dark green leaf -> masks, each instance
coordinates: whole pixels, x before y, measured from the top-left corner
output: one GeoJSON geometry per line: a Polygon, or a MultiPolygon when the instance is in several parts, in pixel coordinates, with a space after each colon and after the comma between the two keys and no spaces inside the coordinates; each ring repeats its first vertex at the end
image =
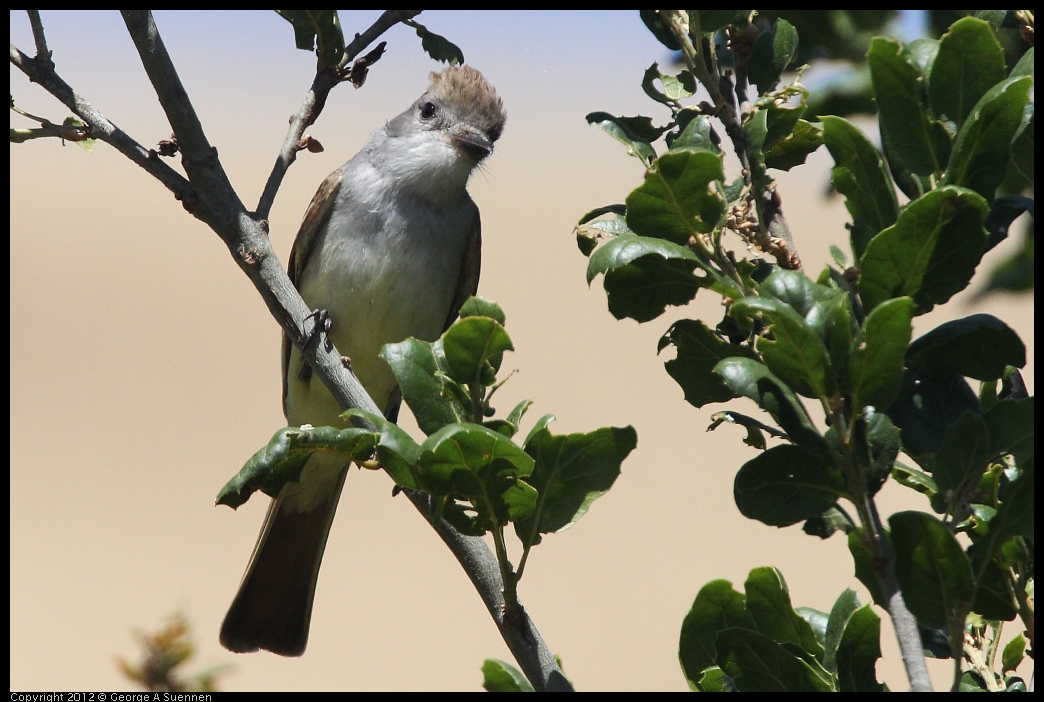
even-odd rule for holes
{"type": "Polygon", "coordinates": [[[548,413],[539,418],[528,434],[523,444],[524,448],[528,446],[529,442],[539,435],[548,425],[557,419],[555,415],[548,413]]]}
{"type": "Polygon", "coordinates": [[[859,129],[843,118],[823,115],[823,139],[835,162],[832,172],[832,184],[846,199],[846,206],[853,219],[851,230],[851,242],[853,254],[857,259],[862,256],[869,241],[879,232],[894,224],[898,216],[898,207],[893,184],[880,153],[859,129]]]}
{"type": "Polygon", "coordinates": [[[977,584],[972,610],[987,620],[1002,621],[1013,621],[1017,615],[1017,608],[1005,574],[999,565],[993,559],[987,563],[977,584]]]}
{"type": "Polygon", "coordinates": [[[738,691],[775,692],[826,692],[832,689],[831,683],[819,675],[810,665],[764,635],[742,628],[731,628],[720,632],[715,643],[718,665],[734,682],[738,691]]]}
{"type": "Polygon", "coordinates": [[[848,368],[848,382],[853,408],[860,409],[866,405],[883,409],[889,406],[898,394],[904,366],[903,360],[912,332],[911,322],[914,311],[914,301],[909,297],[899,297],[875,306],[867,318],[859,342],[853,351],[848,368]]]}
{"type": "Polygon", "coordinates": [[[486,659],[482,665],[483,681],[482,686],[488,692],[534,692],[534,689],[522,672],[510,664],[498,659],[486,659]]]}
{"type": "MultiPolygon", "coordinates": [[[[762,364],[750,358],[731,357],[721,361],[714,367],[714,372],[721,376],[725,383],[734,394],[750,398],[771,415],[776,422],[789,436],[792,441],[810,451],[824,462],[831,461],[831,456],[825,441],[815,427],[797,396],[762,364]]],[[[818,513],[829,507],[831,503],[824,506],[818,513]]]]}
{"type": "Polygon", "coordinates": [[[451,326],[442,337],[443,348],[450,377],[463,384],[478,383],[491,386],[495,380],[495,373],[499,368],[504,351],[513,350],[512,342],[501,324],[493,319],[485,317],[470,317],[458,321],[451,326]]]}
{"type": "Polygon", "coordinates": [[[660,42],[673,51],[680,51],[681,47],[677,40],[671,32],[664,27],[658,15],[659,11],[653,10],[639,10],[640,17],[646,26],[660,42]]]}
{"type": "Polygon", "coordinates": [[[758,290],[761,295],[778,300],[788,305],[802,317],[807,316],[817,302],[828,300],[838,296],[838,292],[826,286],[817,284],[801,271],[792,271],[779,268],[775,268],[770,275],[760,283],[758,290]]]}
{"type": "Polygon", "coordinates": [[[990,436],[986,424],[981,416],[966,409],[959,421],[947,428],[944,434],[942,443],[935,457],[932,474],[940,496],[947,502],[956,497],[967,485],[977,485],[987,466],[987,462],[990,456],[990,436]]]}
{"type": "Polygon", "coordinates": [[[699,278],[693,273],[697,262],[675,259],[664,259],[655,253],[636,260],[627,265],[610,270],[605,273],[604,285],[607,295],[609,311],[618,319],[631,318],[642,323],[662,315],[668,305],[681,306],[690,302],[707,278],[699,278]]]}
{"type": "Polygon", "coordinates": [[[736,476],[734,487],[734,495],[738,508],[743,515],[772,526],[787,526],[820,515],[835,504],[838,499],[846,496],[845,481],[839,470],[799,446],[785,444],[771,448],[744,464],[736,476]]]}
{"type": "Polygon", "coordinates": [[[1020,464],[1034,455],[1034,397],[1030,397],[1017,400],[1008,400],[999,402],[982,416],[990,433],[990,452],[991,456],[1007,453],[1013,454],[1016,458],[1016,462],[1020,464]]]}
{"type": "Polygon", "coordinates": [[[697,257],[689,248],[658,238],[628,235],[616,237],[597,250],[590,258],[587,270],[587,280],[589,284],[598,275],[626,266],[643,257],[654,255],[666,260],[697,261],[697,257]]]}
{"type": "Polygon", "coordinates": [[[849,293],[843,292],[823,301],[815,303],[806,315],[806,322],[822,339],[828,352],[831,364],[838,377],[843,378],[847,376],[850,358],[859,329],[851,310],[851,298],[849,293]]]}
{"type": "MultiPolygon", "coordinates": [[[[996,516],[990,521],[988,536],[982,544],[981,557],[986,558],[992,557],[1006,541],[1016,536],[1032,538],[1034,534],[1034,474],[1032,468],[1032,461],[1027,461],[1027,468],[1021,477],[1009,484],[1003,495],[1003,501],[996,516]]],[[[978,550],[980,543],[974,547],[978,550]]]]}
{"type": "Polygon", "coordinates": [[[816,333],[790,305],[767,297],[747,297],[734,303],[730,314],[753,316],[758,313],[763,314],[771,324],[773,339],[762,337],[757,340],[757,348],[770,370],[796,392],[807,397],[823,399],[835,393],[835,378],[825,346],[816,333]]]}
{"type": "Polygon", "coordinates": [[[677,358],[664,363],[668,374],[682,387],[687,401],[698,408],[712,402],[722,402],[735,397],[720,377],[713,372],[715,365],[723,359],[735,356],[755,357],[755,352],[748,347],[732,344],[720,339],[704,322],[685,319],[677,321],[660,340],[659,350],[670,344],[677,348],[677,358]]]}
{"type": "Polygon", "coordinates": [[[713,33],[731,24],[741,29],[748,25],[752,10],[714,9],[709,10],[699,10],[700,30],[704,33],[713,33]]]}
{"type": "Polygon", "coordinates": [[[779,82],[781,74],[794,59],[798,48],[798,33],[790,23],[783,19],[778,19],[770,30],[761,33],[756,40],[747,64],[748,75],[750,82],[756,84],[761,95],[773,90],[779,82]]]}
{"type": "MultiPolygon", "coordinates": [[[[720,148],[715,143],[709,119],[706,115],[698,114],[691,118],[678,135],[669,141],[669,147],[671,151],[686,150],[701,150],[720,154],[720,148]]],[[[679,114],[679,124],[682,114],[688,114],[688,110],[679,114]]]]}
{"type": "Polygon", "coordinates": [[[719,668],[715,666],[704,670],[694,689],[690,681],[690,689],[693,691],[710,692],[736,692],[737,690],[732,680],[719,668]]]}
{"type": "Polygon", "coordinates": [[[690,97],[696,90],[696,84],[693,75],[688,71],[683,71],[676,76],[660,72],[658,63],[654,63],[645,73],[642,83],[643,90],[649,97],[656,101],[669,106],[677,105],[680,100],[690,97]],[[654,80],[659,80],[664,89],[662,92],[654,84],[654,80]]]}
{"type": "Polygon", "coordinates": [[[1030,101],[1024,110],[1023,119],[1012,140],[1011,147],[1012,164],[1023,177],[1032,185],[1034,180],[1035,133],[1034,118],[1034,103],[1030,101]]]}
{"type": "Polygon", "coordinates": [[[808,155],[817,150],[823,143],[822,129],[804,120],[799,120],[796,124],[792,133],[770,148],[765,153],[765,167],[787,171],[796,166],[804,164],[808,155]]]}
{"type": "Polygon", "coordinates": [[[922,454],[934,454],[942,443],[943,435],[947,427],[958,421],[965,410],[979,412],[980,408],[977,396],[963,377],[955,375],[941,378],[933,378],[913,369],[908,369],[903,374],[898,397],[887,410],[894,424],[901,429],[904,452],[921,462],[922,454]]]}
{"type": "Polygon", "coordinates": [[[331,67],[337,66],[343,56],[345,45],[343,36],[336,10],[276,10],[277,13],[292,24],[295,32],[295,42],[298,49],[309,51],[315,49],[316,53],[323,65],[331,67]]]}
{"type": "Polygon", "coordinates": [[[973,692],[988,692],[989,690],[982,677],[978,674],[972,671],[965,671],[961,677],[958,689],[958,692],[966,693],[973,692]]]}
{"type": "Polygon", "coordinates": [[[854,612],[860,608],[860,602],[857,594],[854,590],[846,589],[835,602],[829,615],[824,634],[824,644],[823,665],[829,672],[837,673],[837,651],[848,623],[854,612]]]}
{"type": "Polygon", "coordinates": [[[1010,156],[1009,146],[1022,121],[1024,109],[1029,99],[1029,91],[1033,83],[1033,78],[1024,76],[1006,80],[990,89],[975,106],[964,125],[958,133],[942,184],[963,186],[974,190],[991,202],[998,187],[1004,178],[1010,156]]]}
{"type": "Polygon", "coordinates": [[[1024,212],[1028,211],[1033,218],[1034,214],[1034,201],[1030,198],[1019,195],[1003,195],[995,200],[985,221],[984,225],[989,235],[985,249],[988,252],[1007,237],[1009,228],[1012,222],[1024,212]]]}
{"type": "Polygon", "coordinates": [[[431,343],[410,338],[401,343],[384,345],[380,356],[387,361],[396,377],[404,400],[412,411],[421,429],[427,436],[446,425],[464,420],[468,415],[467,408],[453,397],[442,394],[443,382],[435,373],[447,370],[440,367],[431,343]]]}
{"type": "Polygon", "coordinates": [[[422,49],[434,60],[453,65],[461,65],[466,61],[460,48],[442,36],[432,32],[415,21],[411,23],[422,41],[422,49]]]}
{"type": "Polygon", "coordinates": [[[546,429],[528,439],[525,450],[535,461],[534,470],[524,479],[540,493],[533,517],[516,523],[516,532],[524,544],[535,543],[539,534],[561,531],[571,526],[586,513],[592,502],[610,489],[618,476],[622,462],[636,446],[637,436],[632,426],[622,428],[604,427],[586,434],[553,435],[546,429]]]}
{"type": "Polygon", "coordinates": [[[921,38],[913,41],[906,45],[906,51],[909,59],[918,69],[921,76],[930,78],[936,58],[939,52],[940,44],[939,40],[928,38],[921,38]]]}
{"type": "Polygon", "coordinates": [[[873,556],[864,543],[861,531],[857,530],[848,533],[848,547],[854,562],[854,575],[869,591],[874,603],[882,607],[887,606],[873,563],[873,556]]]}
{"type": "Polygon", "coordinates": [[[603,112],[594,112],[585,116],[588,122],[598,127],[628,147],[628,153],[635,155],[648,163],[657,157],[651,143],[660,137],[668,129],[654,127],[650,118],[645,116],[627,117],[619,117],[603,112]]]}
{"type": "Polygon", "coordinates": [[[854,526],[850,520],[838,507],[834,506],[822,514],[807,520],[802,528],[805,533],[823,539],[830,538],[837,530],[847,533],[853,530],[854,526]]]}
{"type": "Polygon", "coordinates": [[[286,483],[299,481],[301,472],[306,462],[315,452],[328,452],[343,456],[343,462],[368,460],[373,454],[379,436],[370,430],[354,428],[341,429],[326,426],[312,428],[286,427],[278,430],[267,445],[256,453],[244,466],[219,492],[215,503],[236,508],[246,502],[253,493],[258,490],[273,498],[277,497],[286,483]]]}
{"type": "Polygon", "coordinates": [[[1015,670],[1021,663],[1024,658],[1024,653],[1026,644],[1025,639],[1021,633],[1014,638],[1004,647],[1002,655],[1002,666],[1004,674],[1015,670]]]}
{"type": "Polygon", "coordinates": [[[916,468],[898,463],[896,463],[891,476],[900,484],[915,490],[931,498],[939,491],[931,475],[916,468]]]}
{"type": "Polygon", "coordinates": [[[469,317],[488,317],[493,319],[503,326],[506,322],[506,317],[503,311],[497,303],[478,296],[473,296],[464,303],[460,310],[459,315],[461,319],[469,317]]]}
{"type": "Polygon", "coordinates": [[[686,678],[691,683],[700,681],[702,672],[716,662],[714,643],[720,631],[734,627],[753,628],[754,624],[746,609],[746,597],[732,589],[731,583],[725,580],[713,580],[701,588],[682,624],[679,646],[679,660],[686,678]]]}
{"type": "Polygon", "coordinates": [[[913,297],[917,304],[917,314],[922,314],[943,303],[967,286],[982,256],[986,237],[983,224],[988,209],[985,200],[970,190],[949,186],[931,192],[909,204],[892,226],[882,231],[870,241],[860,263],[862,274],[859,285],[864,308],[869,311],[886,300],[904,296],[913,297]]]}
{"type": "Polygon", "coordinates": [[[840,692],[883,692],[883,687],[876,677],[876,662],[881,657],[880,644],[880,619],[873,610],[871,606],[867,605],[855,611],[849,618],[837,650],[836,667],[840,692]]]}
{"type": "Polygon", "coordinates": [[[414,474],[414,469],[422,448],[402,429],[382,416],[359,409],[349,409],[340,416],[346,418],[357,417],[365,420],[381,431],[377,449],[377,456],[380,463],[398,485],[406,488],[415,489],[419,487],[414,474]]]}
{"type": "Polygon", "coordinates": [[[757,631],[778,643],[791,643],[816,658],[822,653],[823,647],[816,637],[810,624],[795,611],[792,606],[787,585],[780,571],[773,567],[759,567],[751,570],[744,585],[747,612],[752,616],[757,631]]]}
{"type": "Polygon", "coordinates": [[[895,39],[875,37],[871,42],[867,58],[873,82],[882,138],[893,174],[897,171],[907,171],[919,177],[923,191],[929,190],[928,176],[941,176],[950,153],[950,137],[942,123],[932,119],[925,104],[923,78],[918,67],[909,55],[904,52],[902,44],[895,39]]]}
{"type": "Polygon", "coordinates": [[[901,431],[893,425],[888,416],[882,411],[872,411],[867,407],[862,418],[857,419],[857,439],[862,437],[862,425],[865,420],[866,435],[870,456],[870,464],[864,468],[868,492],[875,495],[891,473],[897,457],[901,449],[901,431]]]}
{"type": "Polygon", "coordinates": [[[987,22],[970,17],[964,17],[953,24],[940,40],[938,53],[931,71],[929,81],[929,94],[934,115],[951,120],[960,128],[980,98],[991,88],[1005,78],[1004,52],[987,22]]]}
{"type": "Polygon", "coordinates": [[[1006,366],[1024,367],[1026,362],[1025,347],[1018,335],[1002,321],[992,315],[976,314],[940,325],[911,343],[906,354],[906,365],[934,377],[960,375],[986,381],[1001,379],[1006,366]]]}
{"type": "Polygon", "coordinates": [[[796,607],[795,612],[810,625],[817,640],[821,646],[825,644],[826,630],[828,622],[828,614],[824,612],[808,607],[796,607]]]}
{"type": "Polygon", "coordinates": [[[970,563],[961,546],[945,526],[928,513],[908,511],[894,514],[889,518],[893,548],[895,553],[895,576],[899,583],[906,605],[922,625],[940,627],[948,625],[956,614],[966,612],[971,603],[974,592],[974,583],[970,563]]]}
{"type": "Polygon", "coordinates": [[[720,181],[724,178],[721,156],[705,151],[692,151],[684,150],[665,154],[654,163],[647,174],[644,183],[629,195],[626,202],[629,226],[639,235],[665,239],[686,246],[690,237],[712,231],[724,214],[724,200],[720,191],[720,181]]]}

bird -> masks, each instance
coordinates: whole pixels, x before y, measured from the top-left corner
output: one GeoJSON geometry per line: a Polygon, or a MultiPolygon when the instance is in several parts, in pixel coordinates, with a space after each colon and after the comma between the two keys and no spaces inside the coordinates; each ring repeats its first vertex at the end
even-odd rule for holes
{"type": "MultiPolygon", "coordinates": [[[[376,131],[362,150],[323,181],[304,214],[288,263],[288,275],[311,310],[324,310],[329,321],[327,333],[372,399],[395,422],[401,397],[391,368],[378,356],[383,345],[411,337],[432,342],[455,320],[463,303],[477,291],[480,270],[481,230],[479,211],[465,188],[470,176],[491,152],[503,130],[507,116],[500,96],[479,71],[469,66],[452,66],[431,75],[429,88],[409,108],[376,131]]],[[[271,504],[238,591],[221,626],[220,642],[233,652],[269,651],[284,656],[301,656],[306,649],[318,575],[326,544],[349,465],[341,456],[319,452],[309,458],[297,483],[287,483],[271,504]]],[[[285,334],[282,347],[284,413],[290,426],[347,426],[339,417],[342,409],[285,334]]]]}

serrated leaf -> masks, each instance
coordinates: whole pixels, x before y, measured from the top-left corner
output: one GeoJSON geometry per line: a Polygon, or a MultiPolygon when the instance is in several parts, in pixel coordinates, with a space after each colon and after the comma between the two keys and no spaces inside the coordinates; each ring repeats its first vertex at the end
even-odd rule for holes
{"type": "Polygon", "coordinates": [[[764,155],[766,167],[786,171],[796,166],[804,164],[809,154],[813,153],[824,143],[822,129],[804,120],[799,120],[790,134],[766,150],[764,155]]]}
{"type": "Polygon", "coordinates": [[[912,333],[911,323],[914,311],[914,301],[908,297],[901,297],[884,302],[875,307],[866,320],[858,343],[852,354],[848,367],[848,385],[854,409],[860,409],[866,405],[886,409],[897,396],[904,368],[904,358],[912,333]]]}
{"type": "Polygon", "coordinates": [[[746,599],[744,595],[735,591],[728,580],[713,580],[702,587],[682,623],[679,647],[679,662],[690,685],[701,680],[702,671],[714,664],[716,659],[714,644],[719,632],[734,627],[753,628],[754,624],[746,609],[746,599]]]}
{"type": "Polygon", "coordinates": [[[483,680],[482,687],[488,692],[534,692],[534,689],[522,672],[507,662],[497,659],[486,659],[482,666],[483,680]]]}
{"type": "MultiPolygon", "coordinates": [[[[698,114],[692,116],[673,140],[668,136],[669,141],[668,145],[671,151],[684,150],[701,150],[716,153],[721,152],[712,135],[712,130],[709,119],[706,115],[698,114]]],[[[679,126],[682,127],[684,116],[692,114],[687,110],[683,110],[678,117],[679,126]]]]}
{"type": "Polygon", "coordinates": [[[424,26],[413,20],[410,26],[414,27],[422,42],[422,49],[434,60],[453,65],[461,65],[466,61],[460,48],[442,36],[430,31],[424,26]]]}
{"type": "Polygon", "coordinates": [[[642,88],[649,97],[656,101],[669,106],[676,105],[680,100],[690,97],[695,93],[696,89],[695,79],[690,72],[686,70],[676,75],[664,74],[659,69],[658,63],[654,62],[646,71],[642,83],[642,88]],[[660,91],[654,84],[655,80],[659,80],[664,89],[660,91]]]}
{"type": "Polygon", "coordinates": [[[987,211],[986,202],[981,196],[967,189],[948,186],[933,191],[910,203],[900,215],[895,224],[879,233],[869,243],[859,265],[863,274],[858,284],[864,308],[868,311],[887,300],[904,296],[912,296],[917,304],[916,315],[928,312],[937,304],[942,304],[967,286],[983,253],[986,235],[983,225],[987,211]]]}
{"type": "Polygon", "coordinates": [[[632,318],[641,323],[655,318],[662,314],[668,305],[681,306],[691,301],[700,287],[706,284],[707,277],[702,278],[695,275],[696,261],[680,259],[665,259],[657,254],[650,254],[635,260],[627,265],[613,268],[605,273],[604,286],[607,294],[609,311],[618,319],[632,318]]]}
{"type": "Polygon", "coordinates": [[[906,353],[906,365],[934,377],[961,375],[985,381],[1001,379],[1006,366],[1024,367],[1026,362],[1025,346],[1017,334],[1001,320],[989,314],[977,314],[942,324],[912,342],[906,353]]]}
{"type": "Polygon", "coordinates": [[[686,401],[697,407],[701,407],[712,402],[723,402],[735,396],[719,375],[714,373],[714,368],[718,362],[726,358],[740,356],[755,358],[755,352],[748,347],[731,344],[723,340],[711,331],[703,321],[678,320],[660,340],[659,351],[669,344],[677,348],[677,357],[665,363],[666,372],[683,388],[686,401]]]}
{"type": "Polygon", "coordinates": [[[593,124],[628,147],[628,152],[638,157],[647,163],[651,162],[657,157],[651,143],[667,132],[667,128],[657,128],[652,125],[651,118],[643,116],[629,117],[619,117],[603,112],[593,112],[586,116],[588,123],[593,124]]]}
{"type": "Polygon", "coordinates": [[[337,66],[343,56],[345,45],[343,36],[336,10],[275,10],[278,14],[291,23],[294,29],[296,47],[302,50],[315,51],[323,65],[332,67],[337,66]]]}
{"type": "Polygon", "coordinates": [[[949,625],[956,614],[968,611],[974,592],[974,583],[970,563],[961,546],[947,528],[931,515],[921,512],[908,511],[894,514],[889,518],[892,545],[895,553],[895,575],[900,585],[905,603],[922,625],[939,628],[949,625]]]}
{"type": "Polygon", "coordinates": [[[1004,178],[1010,157],[1009,146],[1023,119],[1023,112],[1029,99],[1029,91],[1033,84],[1033,78],[1024,76],[1005,80],[989,90],[977,103],[957,135],[942,184],[964,186],[977,192],[989,202],[993,201],[994,195],[1004,178]]]}
{"type": "Polygon", "coordinates": [[[325,426],[312,428],[286,427],[278,430],[268,444],[257,452],[221,490],[216,499],[216,503],[236,508],[246,502],[253,493],[258,490],[273,498],[277,497],[287,482],[299,482],[301,471],[315,452],[330,452],[343,456],[343,462],[368,460],[373,454],[379,435],[365,429],[353,428],[341,429],[325,426]]]}
{"type": "Polygon", "coordinates": [[[832,184],[846,199],[846,206],[853,219],[851,230],[851,242],[853,254],[857,259],[862,256],[869,241],[878,233],[895,223],[899,211],[893,184],[880,153],[859,129],[843,118],[824,114],[823,119],[823,139],[835,162],[832,172],[832,184]]]}
{"type": "Polygon", "coordinates": [[[640,236],[666,239],[686,246],[691,236],[712,231],[724,214],[724,200],[717,184],[724,178],[721,157],[711,152],[682,150],[665,154],[654,163],[647,174],[644,183],[627,197],[628,224],[640,236]]]}

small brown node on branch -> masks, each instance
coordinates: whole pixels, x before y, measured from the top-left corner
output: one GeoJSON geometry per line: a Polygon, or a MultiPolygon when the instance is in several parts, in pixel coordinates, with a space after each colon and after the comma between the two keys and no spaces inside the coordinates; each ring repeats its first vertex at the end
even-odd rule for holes
{"type": "Polygon", "coordinates": [[[384,52],[386,46],[386,42],[381,42],[372,50],[362,57],[358,58],[352,65],[343,75],[341,80],[350,80],[356,89],[360,88],[365,82],[369,68],[380,59],[384,52]]]}
{"type": "Polygon", "coordinates": [[[504,603],[501,608],[505,625],[518,631],[522,631],[522,626],[525,620],[525,611],[523,606],[519,603],[504,603]]]}
{"type": "Polygon", "coordinates": [[[351,363],[351,359],[347,356],[341,356],[340,360],[345,369],[351,372],[352,370],[351,363]]]}
{"type": "Polygon", "coordinates": [[[191,190],[186,193],[176,193],[175,198],[181,202],[185,210],[192,213],[199,204],[199,199],[198,195],[195,191],[191,190]]]}
{"type": "Polygon", "coordinates": [[[176,135],[172,134],[169,140],[161,140],[158,144],[158,155],[165,157],[172,157],[177,154],[179,149],[177,141],[176,135]]]}
{"type": "Polygon", "coordinates": [[[257,249],[243,245],[241,245],[238,252],[241,259],[250,266],[255,266],[261,259],[260,253],[257,249]]]}
{"type": "Polygon", "coordinates": [[[320,153],[324,151],[324,147],[318,140],[307,134],[304,134],[294,147],[299,151],[306,150],[312,153],[320,153]]]}

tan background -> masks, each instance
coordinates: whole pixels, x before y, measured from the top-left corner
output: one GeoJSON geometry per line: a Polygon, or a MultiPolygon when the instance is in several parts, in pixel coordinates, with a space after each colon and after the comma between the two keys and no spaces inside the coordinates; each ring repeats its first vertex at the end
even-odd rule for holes
{"type": "MultiPolygon", "coordinates": [[[[227,653],[217,643],[217,629],[241,576],[266,507],[263,495],[236,511],[212,506],[220,485],[281,425],[277,326],[218,238],[184,211],[156,181],[104,144],[91,154],[47,140],[11,146],[11,688],[19,690],[129,689],[113,665],[113,655],[136,656],[132,630],[152,627],[177,608],[193,621],[202,664],[235,663],[225,689],[479,689],[483,658],[510,656],[459,567],[405,499],[392,499],[386,475],[351,473],[320,577],[308,652],[300,659],[227,653]]],[[[640,440],[616,485],[574,529],[548,538],[533,554],[520,590],[524,603],[579,690],[686,688],[676,658],[679,626],[700,585],[724,577],[739,588],[752,566],[779,565],[796,604],[827,610],[846,586],[868,595],[855,579],[843,538],[820,541],[792,528],[777,530],[742,518],[730,495],[735,470],[754,455],[734,426],[705,433],[714,406],[696,411],[663,369],[655,343],[674,318],[721,316],[713,294],[642,326],[610,317],[599,282],[589,289],[571,230],[578,216],[592,207],[620,201],[640,182],[642,167],[618,144],[583,121],[591,110],[667,117],[642,95],[639,85],[645,67],[668,56],[633,14],[429,14],[419,19],[453,40],[500,91],[509,115],[505,136],[470,188],[483,214],[485,249],[481,293],[503,305],[517,351],[504,364],[520,371],[499,393],[504,412],[522,398],[536,399],[529,420],[553,411],[558,433],[633,423],[640,440]]],[[[293,48],[290,26],[272,13],[158,13],[157,24],[207,131],[244,202],[254,207],[286,128],[311,79],[315,59],[293,48]]],[[[362,90],[339,87],[311,133],[327,147],[321,155],[302,154],[285,181],[271,218],[273,243],[285,260],[303,209],[320,181],[421,93],[435,64],[422,53],[413,31],[402,26],[388,33],[389,49],[362,90]]],[[[59,73],[105,115],[148,147],[171,133],[118,14],[42,14],[59,73]]],[[[843,201],[824,199],[831,159],[821,152],[780,179],[786,212],[810,274],[822,268],[829,243],[845,244],[843,201]]],[[[945,309],[917,319],[917,334],[952,316],[991,311],[1014,325],[1033,352],[1032,298],[994,297],[979,305],[967,302],[976,284],[945,309]]],[[[67,111],[12,68],[11,90],[21,108],[60,121],[67,111]]],[[[879,673],[894,690],[907,688],[886,616],[879,673]]],[[[890,482],[879,499],[883,513],[928,505],[890,482]]],[[[12,42],[29,54],[33,45],[24,13],[12,13],[12,42]]],[[[368,26],[376,14],[343,12],[346,35],[368,26]]],[[[932,662],[937,687],[948,684],[950,662],[932,662]]],[[[987,268],[1005,254],[1006,245],[986,257],[987,268]]],[[[728,405],[757,415],[748,401],[728,405]]]]}

